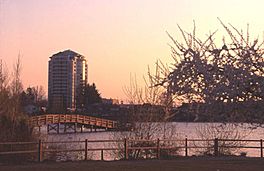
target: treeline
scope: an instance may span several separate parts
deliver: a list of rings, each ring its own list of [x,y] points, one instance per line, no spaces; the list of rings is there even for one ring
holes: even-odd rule
[[[186,103],[180,106],[181,107],[174,108],[173,112],[175,113],[174,118],[173,116],[172,121],[183,122],[218,122],[225,123],[229,122],[234,123],[240,123],[242,122],[256,124],[262,124],[263,122],[263,116],[262,112],[264,111],[264,102],[262,101],[247,101],[245,102],[240,102],[236,104],[224,103],[219,102],[210,105],[205,103],[190,103],[188,104]],[[237,109],[235,113],[233,112],[234,108]]]

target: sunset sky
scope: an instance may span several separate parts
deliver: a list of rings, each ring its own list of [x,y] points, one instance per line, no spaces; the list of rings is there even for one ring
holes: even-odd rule
[[[253,39],[258,36],[262,37],[264,29],[264,1],[258,0],[154,0],[0,0],[0,58],[10,70],[20,52],[23,66],[22,76],[24,88],[30,86],[43,85],[46,91],[48,83],[48,63],[49,57],[58,52],[68,49],[75,51],[83,55],[87,58],[89,67],[88,74],[88,79],[89,83],[94,82],[97,86],[103,97],[124,99],[126,98],[122,90],[125,85],[129,85],[130,75],[136,75],[140,79],[146,74],[148,65],[153,66],[156,60],[160,59],[165,62],[172,62],[170,55],[170,47],[166,44],[171,43],[165,31],[169,31],[176,39],[180,38],[180,34],[177,28],[177,24],[188,31],[192,31],[193,19],[196,23],[198,35],[203,37],[210,31],[219,30],[218,36],[221,41],[223,29],[217,19],[218,16],[226,23],[231,23],[238,28],[245,28],[248,22],[250,25],[250,30]]]

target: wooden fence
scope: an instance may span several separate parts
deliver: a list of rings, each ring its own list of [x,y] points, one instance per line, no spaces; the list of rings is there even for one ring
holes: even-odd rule
[[[49,142],[40,140],[37,142],[0,142],[0,157],[3,157],[7,155],[35,154],[36,159],[40,162],[43,160],[43,156],[45,153],[74,152],[83,152],[83,156],[84,160],[88,160],[88,151],[101,151],[101,160],[104,160],[104,151],[119,151],[122,155],[124,159],[128,160],[133,150],[151,150],[156,154],[155,158],[160,159],[161,157],[161,150],[178,150],[180,149],[184,151],[184,156],[189,156],[189,149],[211,149],[213,152],[213,156],[220,156],[220,148],[233,149],[259,149],[259,157],[263,158],[263,140],[245,140],[223,139],[216,139],[218,138],[208,140],[196,139],[186,139],[188,138],[177,140],[167,139],[145,140],[125,139],[120,140],[90,140],[86,139],[83,141],[57,141]],[[49,145],[54,144],[73,144],[75,143],[81,144],[82,148],[68,148],[70,147],[58,149],[54,149],[44,148]],[[112,145],[111,147],[92,148],[88,148],[91,143],[95,145],[95,147],[99,143],[109,143],[120,144],[118,145]],[[254,146],[250,145],[250,146],[246,143],[254,143]]]

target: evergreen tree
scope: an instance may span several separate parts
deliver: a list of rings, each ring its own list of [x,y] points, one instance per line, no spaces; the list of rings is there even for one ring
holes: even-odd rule
[[[96,87],[95,83],[90,84],[92,85],[88,84],[86,85],[84,89],[84,105],[87,106],[97,103],[101,103],[102,99],[100,94]]]

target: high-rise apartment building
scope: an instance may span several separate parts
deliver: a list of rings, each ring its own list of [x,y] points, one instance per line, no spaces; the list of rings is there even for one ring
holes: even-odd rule
[[[81,92],[84,85],[87,84],[88,66],[85,57],[73,51],[69,50],[65,50],[65,51],[55,54],[50,57],[49,63],[48,86],[48,106],[50,111],[55,112],[63,112],[68,109],[73,110],[79,105],[77,100],[79,92]]]

